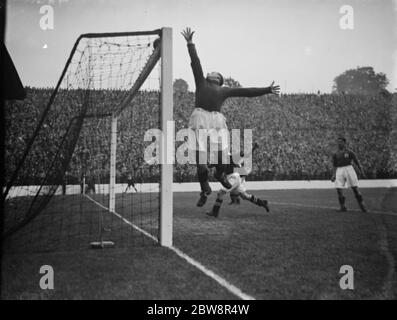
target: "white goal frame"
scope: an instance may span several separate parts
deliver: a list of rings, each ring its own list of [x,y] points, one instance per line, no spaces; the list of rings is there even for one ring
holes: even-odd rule
[[[165,27],[161,29],[160,62],[161,73],[160,90],[160,110],[161,118],[160,120],[162,133],[166,136],[167,132],[167,123],[173,120],[173,85],[172,80],[173,76],[172,69],[172,28]],[[170,247],[173,245],[173,194],[172,190],[173,176],[173,165],[163,161],[161,164],[160,187],[159,185],[160,199],[159,234],[158,235],[159,242],[161,246]],[[119,109],[112,115],[111,132],[110,159],[109,203],[109,212],[115,212],[116,194],[115,196],[116,176],[117,130],[118,115],[124,107],[130,101],[127,97],[127,101],[121,105]],[[160,144],[160,159],[167,159],[166,140],[168,139],[163,139],[163,143]],[[146,78],[151,70],[146,68],[142,73],[147,73]],[[137,90],[135,87],[131,90]]]

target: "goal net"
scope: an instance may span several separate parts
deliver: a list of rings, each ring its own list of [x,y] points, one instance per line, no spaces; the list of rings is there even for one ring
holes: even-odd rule
[[[44,108],[32,89],[26,101],[9,104],[6,113],[6,185],[3,189],[4,207],[5,211],[3,237],[5,251],[34,251],[71,250],[89,247],[144,245],[160,243],[168,246],[172,244],[172,191],[164,185],[172,182],[172,167],[158,162],[148,163],[144,157],[145,150],[152,141],[144,141],[145,132],[153,128],[162,129],[167,121],[172,120],[172,100],[171,29],[164,28],[148,32],[85,34],[77,39],[57,84]],[[31,128],[26,118],[38,114],[36,124]],[[160,142],[158,152],[164,152]]]

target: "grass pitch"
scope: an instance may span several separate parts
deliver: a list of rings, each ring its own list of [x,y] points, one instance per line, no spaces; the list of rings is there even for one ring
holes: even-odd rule
[[[337,202],[335,190],[309,190],[257,191],[252,193],[269,200],[271,212],[267,213],[262,209],[244,201],[238,206],[229,206],[225,200],[218,219],[205,216],[205,211],[211,209],[216,194],[211,195],[204,209],[195,207],[198,193],[174,193],[174,246],[245,293],[257,299],[395,299],[397,295],[396,262],[397,258],[397,189],[361,189],[369,209],[368,213],[360,213],[351,191],[346,191],[348,212],[336,212]],[[157,246],[151,239],[140,245],[119,247],[117,241],[114,249],[95,250],[89,249],[87,238],[80,238],[87,240],[87,244],[75,250],[33,253],[4,254],[2,264],[2,299],[239,299],[236,295],[181,258],[170,249]],[[39,270],[42,265],[51,265],[54,270],[54,290],[42,290],[39,286],[40,277]],[[354,270],[354,290],[340,290],[339,281],[342,276],[339,272],[341,265],[351,265]],[[145,224],[144,217],[140,226],[153,234],[156,226]],[[127,201],[122,207],[129,210]],[[132,198],[138,195],[128,194]]]

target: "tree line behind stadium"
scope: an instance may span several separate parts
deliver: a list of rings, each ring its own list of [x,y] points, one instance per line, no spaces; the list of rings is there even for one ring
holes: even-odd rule
[[[397,135],[394,129],[397,123],[397,95],[383,92],[375,95],[353,94],[283,94],[279,96],[265,96],[254,98],[234,98],[227,100],[222,110],[227,119],[229,129],[253,129],[253,140],[259,143],[259,149],[253,154],[253,170],[246,180],[313,180],[330,178],[332,165],[331,156],[336,147],[336,138],[341,135],[346,137],[350,146],[358,156],[363,166],[366,178],[373,179],[397,178]],[[159,126],[159,93],[155,91],[140,91],[131,104],[120,116],[118,125],[117,174],[117,183],[125,183],[129,174],[133,175],[136,182],[151,182],[158,181],[159,171],[157,166],[149,166],[143,162],[143,151],[148,142],[142,141],[145,131]],[[20,101],[11,101],[6,106],[6,129],[5,146],[6,178],[10,177],[26,146],[27,141],[32,134],[53,89],[27,87],[27,99]],[[101,183],[109,180],[110,146],[110,121],[103,121],[100,127],[84,126],[65,178],[68,184],[79,184],[81,179],[82,166],[90,167],[90,171]],[[176,131],[187,127],[189,117],[194,107],[194,92],[174,92],[174,118]],[[43,130],[47,130],[46,141],[35,143],[32,152],[38,155],[54,154],[56,146],[51,143],[51,136],[58,137],[60,130],[65,130],[68,124],[55,117]],[[37,161],[26,163],[17,184],[28,185],[36,185],[45,174],[48,163],[38,156]],[[192,182],[197,180],[195,166],[175,164],[174,169],[174,182]],[[115,100],[119,92],[115,90],[92,91],[90,100],[106,113],[106,106],[110,101]],[[65,108],[68,103],[57,98],[52,108]],[[102,158],[99,162],[92,155],[87,158],[87,152],[94,152]],[[79,101],[77,90],[75,101]]]

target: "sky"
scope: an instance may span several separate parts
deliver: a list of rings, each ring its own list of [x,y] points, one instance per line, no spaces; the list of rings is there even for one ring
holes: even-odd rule
[[[232,77],[246,87],[267,86],[274,80],[283,93],[328,92],[332,90],[333,79],[346,70],[362,66],[373,66],[376,72],[384,72],[390,81],[389,90],[395,92],[397,85],[397,0],[211,0],[7,0],[6,45],[25,86],[54,87],[59,77],[74,43],[80,34],[92,32],[110,32],[151,30],[170,26],[173,30],[173,77],[186,79],[190,90],[194,90],[194,82],[185,41],[179,33],[186,27],[190,27],[195,31],[194,40],[205,73],[217,70],[226,77]],[[45,30],[40,27],[40,20],[43,15],[39,9],[44,5],[50,5],[54,10],[54,28]],[[340,10],[343,5],[349,5],[353,10],[352,29],[342,29],[340,23],[344,15]]]

